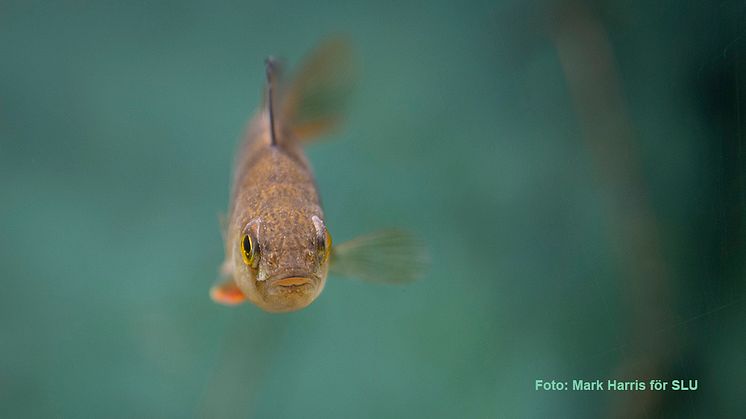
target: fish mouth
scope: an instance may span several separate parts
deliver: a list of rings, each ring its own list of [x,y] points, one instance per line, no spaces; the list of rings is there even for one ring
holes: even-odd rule
[[[314,301],[323,288],[324,282],[321,277],[313,273],[303,270],[286,270],[269,277],[266,281],[258,283],[259,300],[261,301],[261,305],[265,310],[273,312],[284,312],[297,310],[307,306]]]
[[[288,274],[275,276],[268,281],[269,288],[284,289],[288,289],[286,290],[295,289],[299,290],[301,289],[314,287],[317,280],[316,276],[297,273],[290,273]]]
[[[311,282],[311,279],[306,277],[294,276],[275,280],[273,283],[274,286],[289,287],[296,287],[312,283]]]

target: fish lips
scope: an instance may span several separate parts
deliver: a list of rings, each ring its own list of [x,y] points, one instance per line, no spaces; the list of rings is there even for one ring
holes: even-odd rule
[[[275,286],[289,287],[293,287],[305,285],[311,282],[311,278],[296,276],[292,276],[294,277],[289,277],[280,279],[276,279],[272,285]]]
[[[267,281],[267,285],[268,289],[283,292],[293,291],[298,292],[309,291],[316,288],[319,282],[318,276],[304,272],[290,272],[272,276]]]
[[[266,281],[257,282],[256,293],[256,304],[265,310],[271,312],[288,312],[298,310],[307,306],[315,300],[323,289],[324,283],[323,279],[318,275],[304,271],[299,271],[295,270],[289,271],[285,270],[270,276]]]

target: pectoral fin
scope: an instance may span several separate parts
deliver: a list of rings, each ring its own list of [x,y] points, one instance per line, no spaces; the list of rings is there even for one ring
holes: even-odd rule
[[[333,274],[340,276],[356,278],[370,281],[390,283],[397,283],[413,281],[422,275],[427,265],[427,255],[423,243],[408,233],[399,231],[381,231],[360,237],[333,247],[331,253],[330,269]]]
[[[229,278],[211,287],[210,291],[210,295],[213,301],[225,305],[235,305],[240,304],[245,301],[246,297],[239,288],[238,288],[233,280]]]

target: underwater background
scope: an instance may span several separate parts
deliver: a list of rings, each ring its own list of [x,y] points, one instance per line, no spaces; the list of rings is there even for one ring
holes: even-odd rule
[[[40,1],[0,1],[0,417],[430,418],[481,417],[742,417],[746,354],[746,251],[746,3],[742,1],[472,1],[372,2]],[[325,37],[340,33],[350,38],[359,62],[360,78],[344,129],[308,150],[335,243],[385,227],[406,227],[426,240],[432,262],[424,279],[401,287],[331,277],[321,298],[302,311],[280,315],[266,313],[249,304],[227,309],[207,297],[224,256],[218,217],[227,207],[233,157],[247,121],[262,99],[265,56],[275,54],[294,65]],[[651,380],[698,380],[696,391],[536,391],[535,380]]]

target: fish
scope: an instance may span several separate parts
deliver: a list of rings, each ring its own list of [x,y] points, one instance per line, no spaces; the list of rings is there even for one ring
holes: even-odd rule
[[[225,259],[220,269],[221,280],[210,288],[210,297],[217,303],[232,306],[248,301],[268,312],[278,313],[295,311],[306,307],[318,298],[325,286],[328,275],[385,283],[404,283],[421,277],[428,262],[424,243],[409,232],[399,229],[384,230],[366,234],[339,245],[333,243],[324,215],[318,190],[310,163],[304,152],[304,147],[334,130],[340,123],[354,83],[355,66],[351,47],[344,38],[331,38],[322,43],[303,63],[294,75],[286,80],[279,61],[272,57],[265,59],[266,79],[263,102],[250,121],[236,156],[228,213],[224,223]]]

